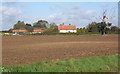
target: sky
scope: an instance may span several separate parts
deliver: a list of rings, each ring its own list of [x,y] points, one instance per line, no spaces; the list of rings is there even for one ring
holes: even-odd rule
[[[117,2],[2,2],[4,3],[0,4],[0,12],[3,14],[0,14],[1,17],[2,15],[2,19],[0,19],[0,26],[2,25],[2,30],[7,30],[14,27],[12,26],[18,22],[16,21],[24,21],[26,23],[32,24],[38,21],[39,20],[46,20],[50,23],[56,23],[58,25],[62,23],[64,23],[66,25],[70,24],[72,25],[76,25],[78,28],[85,27],[90,23],[95,21],[96,22],[100,22],[102,17],[101,17],[104,10],[107,10],[107,17],[111,19],[107,19],[106,21],[112,21],[110,22],[114,24],[112,25],[118,25],[118,9]]]

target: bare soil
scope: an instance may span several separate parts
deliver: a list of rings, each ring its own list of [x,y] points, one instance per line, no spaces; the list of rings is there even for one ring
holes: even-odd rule
[[[3,36],[2,39],[2,59],[3,65],[21,65],[30,64],[42,61],[51,60],[60,60],[69,59],[85,57],[94,56],[100,56],[116,54],[118,53],[118,35],[107,35],[103,36],[99,35],[60,35],[56,36],[55,35],[51,36]]]

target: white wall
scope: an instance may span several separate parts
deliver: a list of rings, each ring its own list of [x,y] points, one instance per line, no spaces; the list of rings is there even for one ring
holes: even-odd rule
[[[59,30],[60,33],[67,33],[71,32],[72,33],[76,33],[78,31],[74,30]]]

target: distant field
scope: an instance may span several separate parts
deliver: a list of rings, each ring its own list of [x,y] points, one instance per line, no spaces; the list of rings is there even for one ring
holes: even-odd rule
[[[3,65],[9,66],[14,65],[21,65],[30,64],[42,61],[57,60],[71,59],[75,59],[84,57],[97,56],[105,56],[116,54],[118,53],[118,35],[107,35],[103,36],[99,35],[60,35],[54,36],[56,35],[52,35],[48,36],[3,36],[2,39],[2,45],[3,51],[2,49],[3,56],[2,54],[3,61]]]
[[[116,54],[117,55],[107,56],[100,56],[90,57],[77,59],[73,59],[60,61],[44,61],[37,63],[31,64],[20,66],[3,66],[2,70],[4,71],[2,72],[118,72],[118,55]]]

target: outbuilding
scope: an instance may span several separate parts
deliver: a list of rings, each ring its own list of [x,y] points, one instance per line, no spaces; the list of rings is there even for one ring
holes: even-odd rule
[[[33,34],[38,33],[43,33],[44,31],[44,29],[40,28],[34,28],[33,33],[32,31]]]
[[[20,34],[24,34],[29,31],[25,30],[27,29],[20,29],[18,30],[13,30],[12,29],[13,35]]]

